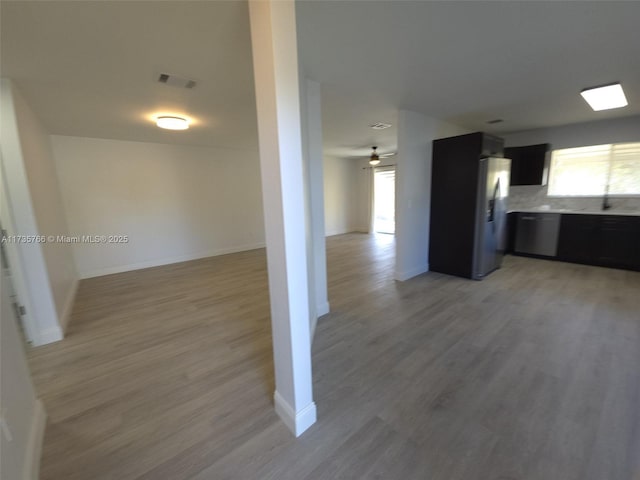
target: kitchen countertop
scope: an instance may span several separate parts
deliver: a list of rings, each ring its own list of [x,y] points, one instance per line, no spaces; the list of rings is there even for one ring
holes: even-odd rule
[[[517,209],[509,210],[509,213],[548,213],[571,214],[600,215],[636,216],[640,216],[640,211],[607,210],[582,210],[560,209],[548,209],[533,208],[529,209]]]

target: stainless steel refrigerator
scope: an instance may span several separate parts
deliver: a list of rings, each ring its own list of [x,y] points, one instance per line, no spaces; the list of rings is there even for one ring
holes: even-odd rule
[[[479,280],[495,270],[500,268],[506,247],[507,237],[507,203],[510,178],[511,160],[504,158],[491,157],[479,159],[478,190],[474,247],[474,261],[472,278]]]

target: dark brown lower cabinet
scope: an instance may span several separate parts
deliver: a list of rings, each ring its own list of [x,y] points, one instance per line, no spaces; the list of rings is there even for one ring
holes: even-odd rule
[[[561,223],[558,241],[558,249],[557,256],[558,260],[579,263],[585,263],[590,264],[594,262],[598,254],[598,246],[600,242],[598,238],[598,216],[593,215],[571,214],[563,214],[561,218]]]
[[[558,252],[557,259],[564,261],[640,271],[640,216],[610,215],[562,214],[558,245]]]
[[[601,245],[599,255],[599,262],[603,265],[640,270],[640,217],[626,217],[602,216],[600,232],[601,238]]]

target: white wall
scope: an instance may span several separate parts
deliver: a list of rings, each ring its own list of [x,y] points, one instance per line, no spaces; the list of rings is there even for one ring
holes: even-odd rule
[[[73,252],[80,276],[84,278],[261,247],[264,243],[258,152],[253,150],[209,148],[61,136],[51,136],[61,189],[71,235],[127,235],[129,243],[73,244]]]
[[[505,139],[505,146],[509,147],[545,143],[550,143],[553,149],[559,149],[593,145],[612,143],[634,142],[640,140],[640,115],[621,118],[568,125],[563,126],[537,129],[498,135]]]
[[[428,270],[429,238],[431,195],[432,145],[434,139],[469,133],[467,130],[415,112],[400,110],[398,119],[398,148],[396,178],[396,261],[395,276],[397,280],[403,281]]]
[[[18,92],[14,96],[16,114],[21,142],[24,162],[35,215],[40,235],[49,236],[67,235],[68,231],[49,135],[42,124]],[[70,244],[47,241],[42,247],[50,285],[60,325],[65,328],[73,305],[78,280]]]
[[[3,179],[11,220],[9,224],[13,230],[7,233],[34,238],[41,235],[62,234],[66,233],[56,189],[55,175],[51,168],[51,157],[45,131],[9,79],[1,79],[0,102],[1,123],[0,128]],[[71,304],[75,288],[74,267],[67,251],[68,246],[34,242],[28,243],[21,242],[11,246],[14,254],[12,268],[19,273],[18,294],[27,311],[26,323],[30,339],[37,345],[60,340],[63,335],[62,325],[64,316]]]
[[[552,149],[559,149],[611,143],[640,142],[640,116],[631,116],[617,119],[575,124],[557,127],[538,129],[502,135],[507,146],[519,146],[550,142]],[[527,209],[547,205],[552,208],[578,210],[600,210],[602,202],[602,196],[592,197],[547,197],[547,186],[516,186],[510,188],[509,209]],[[636,197],[611,198],[612,212],[635,212],[640,211],[640,196]]]
[[[39,455],[44,431],[45,416],[42,404],[36,397],[26,359],[22,340],[19,334],[8,295],[8,287],[2,277],[0,291],[2,296],[0,302],[1,311],[0,322],[0,405],[2,411],[0,421],[3,425],[0,429],[0,479],[36,480],[38,476]]]
[[[357,161],[334,157],[324,156],[324,189],[325,211],[325,232],[327,236],[341,234],[361,230],[358,212],[360,195],[358,195],[359,179],[358,171],[359,165]]]

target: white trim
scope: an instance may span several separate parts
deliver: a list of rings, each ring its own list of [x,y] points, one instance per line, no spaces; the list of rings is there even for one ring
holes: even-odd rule
[[[27,339],[35,345],[39,344],[39,334],[36,321],[33,315],[35,311],[29,289],[27,285],[28,279],[25,270],[21,250],[25,246],[19,243],[7,242],[5,247],[11,274],[11,282],[19,301],[26,308],[26,314],[21,317],[20,322],[24,329]],[[17,232],[14,223],[14,213],[10,204],[9,194],[2,151],[0,149],[0,215],[2,222],[2,226],[10,236]]]
[[[210,257],[235,253],[253,250],[265,247],[265,242],[251,244],[235,247],[219,249],[210,251],[163,258],[123,265],[101,268],[79,272],[80,278],[85,279],[135,270],[148,268],[193,260]]]
[[[28,236],[40,234],[34,212],[23,152],[21,135],[17,124],[16,99],[22,99],[13,88],[11,81],[5,78],[0,78],[0,88],[2,95],[0,114],[7,120],[0,131],[2,147],[1,153],[2,169],[2,188],[6,188],[7,213],[11,218],[13,232]],[[22,280],[18,282],[18,294],[27,311],[27,315],[23,322],[34,345],[42,345],[62,338],[58,315],[41,243],[21,243],[16,250],[19,260],[11,264],[12,272],[19,271],[19,275]]]
[[[34,346],[38,346],[47,344],[59,341],[63,339],[64,335],[62,329],[58,326],[50,328],[44,330],[40,330],[37,342],[34,342]]]
[[[355,233],[358,231],[354,230],[347,230],[337,229],[339,230],[334,230],[326,231],[325,233],[325,237],[327,237],[345,234],[350,233]]]
[[[307,406],[297,412],[293,409],[285,399],[275,390],[274,397],[275,410],[285,424],[297,438],[300,435],[316,422],[317,417],[316,406],[314,402],[309,403]]]
[[[68,292],[61,315],[59,319],[59,323],[63,332],[66,332],[69,320],[72,312],[75,299],[79,283],[78,279],[74,279],[74,280]]]
[[[398,281],[405,281],[416,276],[426,272],[430,269],[428,265],[422,265],[424,266],[417,267],[409,270],[403,271],[395,271],[395,279]]]
[[[38,480],[41,454],[47,416],[42,401],[38,399],[35,403],[33,417],[26,450],[24,472],[24,480]]]

